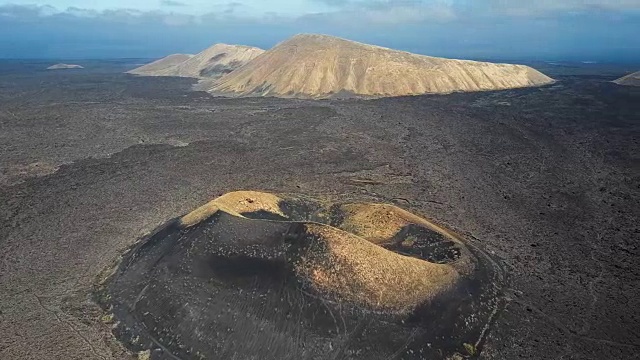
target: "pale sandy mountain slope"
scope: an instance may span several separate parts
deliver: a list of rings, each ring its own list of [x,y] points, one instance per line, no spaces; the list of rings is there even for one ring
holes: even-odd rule
[[[616,83],[620,85],[631,86],[640,86],[640,71],[634,73],[632,73],[614,81]]]
[[[528,66],[445,59],[413,54],[323,35],[304,35],[297,35],[259,56],[254,60],[203,89],[215,94],[233,94],[237,95],[321,98],[350,94],[372,97],[414,95],[429,93],[448,93],[458,91],[481,91],[535,86],[553,83],[552,79]]]
[[[139,75],[150,76],[157,76],[158,72],[160,72],[177,65],[193,57],[193,55],[189,54],[172,54],[165,57],[150,63],[129,71],[127,73]]]
[[[246,46],[221,44],[217,44],[174,66],[157,71],[154,75],[159,76],[175,76],[199,78],[217,78],[230,72],[247,63],[265,51],[258,48]]]

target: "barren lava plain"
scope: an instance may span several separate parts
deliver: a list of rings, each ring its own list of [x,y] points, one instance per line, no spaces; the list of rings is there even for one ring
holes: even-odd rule
[[[623,70],[557,67],[545,72],[559,81],[546,87],[491,92],[393,98],[366,101],[354,99],[313,101],[267,98],[221,99],[191,90],[193,80],[176,78],[138,78],[121,73],[135,66],[132,62],[119,61],[82,63],[85,68],[66,72],[45,72],[45,63],[0,62],[0,359],[123,359],[137,356],[113,335],[114,318],[96,303],[96,282],[125,252],[158,227],[223,194],[238,190],[254,190],[351,201],[393,204],[427,218],[461,235],[496,260],[506,275],[499,296],[503,304],[487,328],[482,347],[455,356],[489,359],[569,359],[638,358],[640,353],[640,273],[638,266],[640,231],[640,88],[618,86],[610,82],[624,74]]]

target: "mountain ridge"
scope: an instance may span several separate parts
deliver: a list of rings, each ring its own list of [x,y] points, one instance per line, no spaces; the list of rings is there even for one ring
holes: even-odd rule
[[[195,55],[190,54],[186,54],[176,53],[177,54],[172,54],[136,68],[126,72],[133,75],[151,76],[160,76],[155,74],[160,71],[174,66],[185,61],[194,56]]]
[[[325,98],[344,93],[367,97],[376,97],[414,95],[463,91],[497,90],[551,84],[554,80],[527,66],[440,58],[400,51],[326,35],[314,34],[298,34],[278,44],[246,64],[216,81],[207,83],[200,88],[215,94],[225,94],[241,96],[269,96],[315,98]]]
[[[197,78],[218,78],[242,66],[260,54],[265,50],[249,46],[218,43],[198,53],[187,58],[183,58],[179,61],[171,62],[170,66],[165,66],[161,67],[157,66],[149,68],[150,65],[157,63],[163,64],[165,63],[169,64],[169,60],[161,59],[155,62],[130,71],[129,73],[148,76],[171,76]]]
[[[627,75],[613,81],[615,83],[619,85],[628,86],[640,86],[640,71],[639,71]]]

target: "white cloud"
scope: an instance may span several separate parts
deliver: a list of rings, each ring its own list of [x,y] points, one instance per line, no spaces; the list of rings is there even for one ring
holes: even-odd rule
[[[164,14],[162,17],[163,23],[170,26],[182,26],[191,24],[196,22],[196,17],[188,15],[180,14]]]
[[[374,24],[384,24],[388,25],[399,24],[416,23],[426,21],[444,22],[453,20],[457,17],[454,0],[433,0],[429,1],[419,0],[314,0],[330,7],[329,11],[314,14],[315,17],[324,17],[328,21],[344,23],[353,23],[362,22]]]
[[[498,17],[540,17],[579,12],[597,12],[601,11],[640,12],[640,0],[459,0],[301,0],[295,1],[273,0],[267,7],[262,1],[260,6],[257,0],[220,0],[208,3],[208,11],[200,2],[205,0],[152,0],[158,7],[161,2],[167,4],[186,4],[169,11],[157,8],[141,9],[130,9],[123,7],[92,9],[73,6],[56,8],[48,5],[0,5],[0,16],[12,18],[23,18],[48,17],[62,15],[83,18],[97,18],[115,22],[138,23],[151,20],[172,26],[180,26],[205,23],[213,18],[220,17],[230,22],[247,20],[264,23],[299,21],[306,19],[312,19],[317,22],[353,27],[365,27],[369,25],[383,25],[387,26],[422,23],[437,23],[483,19]],[[78,0],[64,0],[68,3]],[[145,2],[136,5],[150,5]],[[121,4],[123,0],[119,0],[115,4]]]
[[[613,11],[631,11],[640,10],[640,0],[312,0],[327,5],[337,12],[356,14],[374,21],[392,23],[396,18],[398,23],[409,21],[439,20],[446,21],[458,18],[471,18],[485,16],[530,16],[553,15],[583,11],[596,11],[600,10]]]
[[[600,10],[619,11],[640,10],[640,0],[548,0],[526,1],[502,0],[491,0],[488,2],[489,8],[493,13],[517,16],[535,16],[540,15],[566,13],[580,11]]]
[[[383,9],[369,9],[362,12],[363,16],[370,22],[380,24],[401,24],[421,22],[429,20],[442,21],[448,21],[456,19],[456,13],[452,8],[447,6],[438,5],[436,6],[422,6],[418,7],[406,6],[394,6]]]

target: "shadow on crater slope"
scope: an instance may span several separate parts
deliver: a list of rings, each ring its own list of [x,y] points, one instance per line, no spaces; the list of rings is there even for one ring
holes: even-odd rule
[[[185,216],[168,222],[126,254],[115,272],[98,286],[97,296],[105,308],[112,311],[117,321],[116,334],[135,351],[150,350],[151,359],[199,359],[203,358],[246,359],[404,359],[472,357],[480,351],[489,325],[500,306],[499,293],[503,274],[487,256],[455,234],[411,213],[391,205],[364,203],[329,203],[298,196],[243,191],[225,194]]]

